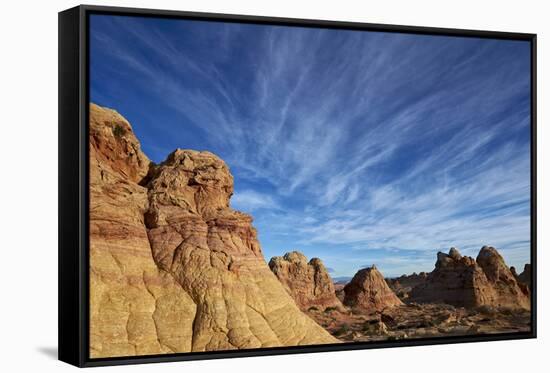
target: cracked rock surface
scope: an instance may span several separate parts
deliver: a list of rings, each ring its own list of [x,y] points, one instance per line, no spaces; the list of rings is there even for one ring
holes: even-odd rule
[[[90,104],[90,354],[93,358],[180,352],[334,343],[339,342],[299,309],[294,301],[266,264],[250,216],[231,209],[229,200],[233,192],[233,179],[226,164],[212,153],[176,149],[161,165],[154,165],[143,153],[129,123],[118,112]]]

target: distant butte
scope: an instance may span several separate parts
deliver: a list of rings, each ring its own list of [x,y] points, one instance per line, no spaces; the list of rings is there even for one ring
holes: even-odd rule
[[[520,308],[529,309],[530,305],[528,288],[517,281],[511,270],[507,267],[502,257],[494,247],[484,246],[480,251],[476,259],[460,255],[457,249],[451,248],[448,255],[439,251],[435,268],[427,277],[425,282],[413,288],[410,294],[410,300],[422,303],[445,303],[457,306],[469,307],[488,306]]]
[[[339,308],[343,307],[340,301],[336,296],[334,285],[327,270],[322,262],[319,258],[313,258],[308,262],[306,257],[300,252],[294,251],[285,254],[283,257],[278,256],[270,259],[269,266],[270,268],[294,299],[298,305],[303,311],[307,311],[311,308],[316,308],[322,310],[329,308],[327,307]]]

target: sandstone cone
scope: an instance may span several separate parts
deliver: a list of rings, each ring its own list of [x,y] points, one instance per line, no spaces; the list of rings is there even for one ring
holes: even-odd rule
[[[357,272],[352,279],[344,288],[344,304],[349,307],[362,309],[368,311],[380,311],[397,306],[403,305],[402,302],[390,288],[387,284],[384,278],[374,265],[372,267],[363,269]]]
[[[320,310],[324,310],[329,307],[343,308],[341,302],[336,296],[335,290],[333,282],[321,260],[317,258],[313,258],[308,262],[306,257],[300,252],[295,251],[287,253],[282,257],[272,257],[269,263],[269,267],[303,311],[306,311],[313,307]]]
[[[528,309],[530,307],[529,294],[529,288],[519,282],[505,263],[502,257],[494,247],[484,246],[480,251],[476,259],[477,264],[482,268],[491,285],[495,291],[495,302],[497,306],[516,307]]]
[[[528,298],[521,289],[510,270],[504,263],[503,259],[494,248],[483,247],[477,261],[470,257],[462,256],[455,247],[447,254],[441,252],[437,253],[437,260],[434,271],[429,274],[426,282],[413,288],[409,296],[412,301],[423,303],[445,303],[461,307],[496,306],[503,306],[517,308],[529,308]]]
[[[229,199],[233,192],[233,179],[225,163],[211,153],[186,150],[176,150],[160,166],[154,166],[141,151],[139,144],[128,122],[117,113],[91,104],[90,110],[90,353],[92,357],[106,357],[196,351],[333,343],[338,341],[302,312],[265,263],[250,216],[233,210],[229,206]]]

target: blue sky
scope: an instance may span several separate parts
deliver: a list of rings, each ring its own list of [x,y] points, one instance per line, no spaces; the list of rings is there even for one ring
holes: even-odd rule
[[[350,276],[365,265],[376,264],[386,276],[433,270],[437,251],[454,246],[473,257],[485,243],[497,247],[510,265],[521,268],[529,259],[530,237],[530,134],[530,47],[528,42],[256,25],[115,16],[92,15],[90,25],[91,101],[117,110],[131,122],[147,156],[160,163],[175,147],[211,151],[226,161],[235,177],[235,193],[231,201],[232,207],[253,214],[266,259],[295,249],[310,257],[321,257],[334,276]]]

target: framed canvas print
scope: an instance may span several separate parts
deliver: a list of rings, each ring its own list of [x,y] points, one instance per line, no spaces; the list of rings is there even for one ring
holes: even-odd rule
[[[89,6],[81,6],[59,13],[59,359],[73,365],[88,366],[218,358],[529,338],[536,337],[536,181],[535,177],[536,71],[536,35],[526,34]]]

